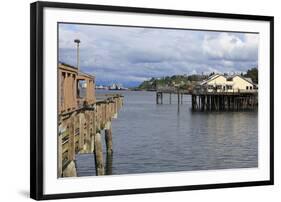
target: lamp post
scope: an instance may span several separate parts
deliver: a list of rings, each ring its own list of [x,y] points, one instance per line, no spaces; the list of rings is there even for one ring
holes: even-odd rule
[[[80,58],[79,59],[80,55],[79,57],[80,52],[79,54],[79,48],[80,40],[79,39],[75,39],[74,42],[77,43],[77,63],[78,75],[79,73],[79,68],[80,70],[79,64],[80,66],[79,62]]]

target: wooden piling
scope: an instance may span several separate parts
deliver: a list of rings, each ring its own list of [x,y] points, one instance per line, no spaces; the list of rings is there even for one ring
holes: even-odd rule
[[[113,153],[112,144],[112,133],[111,122],[108,122],[106,125],[105,131],[105,135],[106,149],[108,150],[106,150],[108,154],[112,154]]]
[[[58,135],[58,146],[57,144],[58,152],[58,165],[57,172],[57,176],[60,177],[62,176],[62,169],[63,171],[62,166],[62,159],[63,161],[62,154],[62,135],[60,132]]]
[[[90,151],[91,140],[90,133],[90,117],[89,112],[85,112],[85,136],[84,147],[85,149],[83,150],[87,153],[91,152]]]
[[[92,135],[91,138],[91,143],[90,152],[92,153],[93,152],[94,154],[95,148],[95,135]]]
[[[156,94],[156,104],[159,104],[160,93],[158,91]]]
[[[95,140],[96,126],[96,118],[95,111],[92,111],[92,119],[93,117],[92,125],[91,140],[91,149],[90,147],[91,152],[94,152],[95,148]]]
[[[105,128],[105,136],[107,148],[107,155],[112,154],[112,137],[111,120],[122,106],[123,104],[123,97],[119,95],[113,95],[101,101],[86,105],[81,108],[74,109],[71,111],[62,112],[59,116],[59,124],[60,132],[58,135],[58,166],[57,177],[76,176],[75,159],[75,155],[78,153],[90,153],[94,152],[95,156],[96,171],[97,175],[104,175],[105,171],[105,167],[103,159],[101,135],[101,131]],[[107,158],[107,166],[110,166],[110,158]],[[113,172],[108,169],[108,173]]]
[[[183,94],[181,92],[181,104],[183,104]]]
[[[75,134],[73,133],[75,133],[74,128],[74,118],[73,116],[69,119],[68,124],[68,134],[69,138],[68,141],[69,145],[68,152],[68,160],[71,161],[75,159],[75,145],[74,138]]]
[[[107,152],[106,159],[105,174],[108,175],[112,175],[113,171],[112,173],[113,158],[113,154],[108,154]]]
[[[85,123],[84,115],[83,113],[79,113],[79,150],[83,150],[84,146],[84,121]]]
[[[204,111],[205,109],[205,96],[203,94],[201,97],[202,103],[201,110]]]
[[[172,101],[172,95],[173,94],[169,93],[169,101],[170,105]]]
[[[192,110],[195,110],[195,95],[192,94]]]
[[[209,103],[210,105],[209,101],[209,97],[207,94],[205,97],[205,102],[206,106],[205,104],[205,110],[208,111],[209,109]]]
[[[103,159],[102,146],[101,135],[100,133],[96,133],[95,136],[95,160],[96,174],[99,175],[104,175],[104,166]]]

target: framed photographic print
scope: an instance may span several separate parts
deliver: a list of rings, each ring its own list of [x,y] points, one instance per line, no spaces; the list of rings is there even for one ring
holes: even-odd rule
[[[274,31],[273,16],[264,16],[126,7],[64,3],[48,2],[36,2],[31,4],[31,174],[31,197],[37,200],[110,195],[160,192],[265,185],[273,185],[273,99]]]

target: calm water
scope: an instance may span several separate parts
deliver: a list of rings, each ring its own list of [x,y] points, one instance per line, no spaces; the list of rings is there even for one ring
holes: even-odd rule
[[[125,98],[123,108],[119,111],[118,118],[112,121],[113,145],[114,154],[112,158],[107,158],[104,152],[104,160],[107,164],[107,174],[126,174],[156,172],[165,172],[216,169],[243,168],[258,167],[258,112],[191,112],[191,97],[185,94],[183,104],[178,107],[176,95],[172,97],[172,104],[169,104],[169,95],[164,95],[164,105],[155,105],[155,92],[143,92],[121,91]],[[79,154],[77,158],[78,176],[84,176],[95,175],[94,158],[93,154]],[[105,145],[103,141],[103,149]]]

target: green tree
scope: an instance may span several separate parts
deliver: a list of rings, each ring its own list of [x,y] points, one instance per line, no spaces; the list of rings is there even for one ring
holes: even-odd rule
[[[258,84],[258,68],[253,68],[246,71],[248,72],[243,76],[251,78],[253,82]]]

